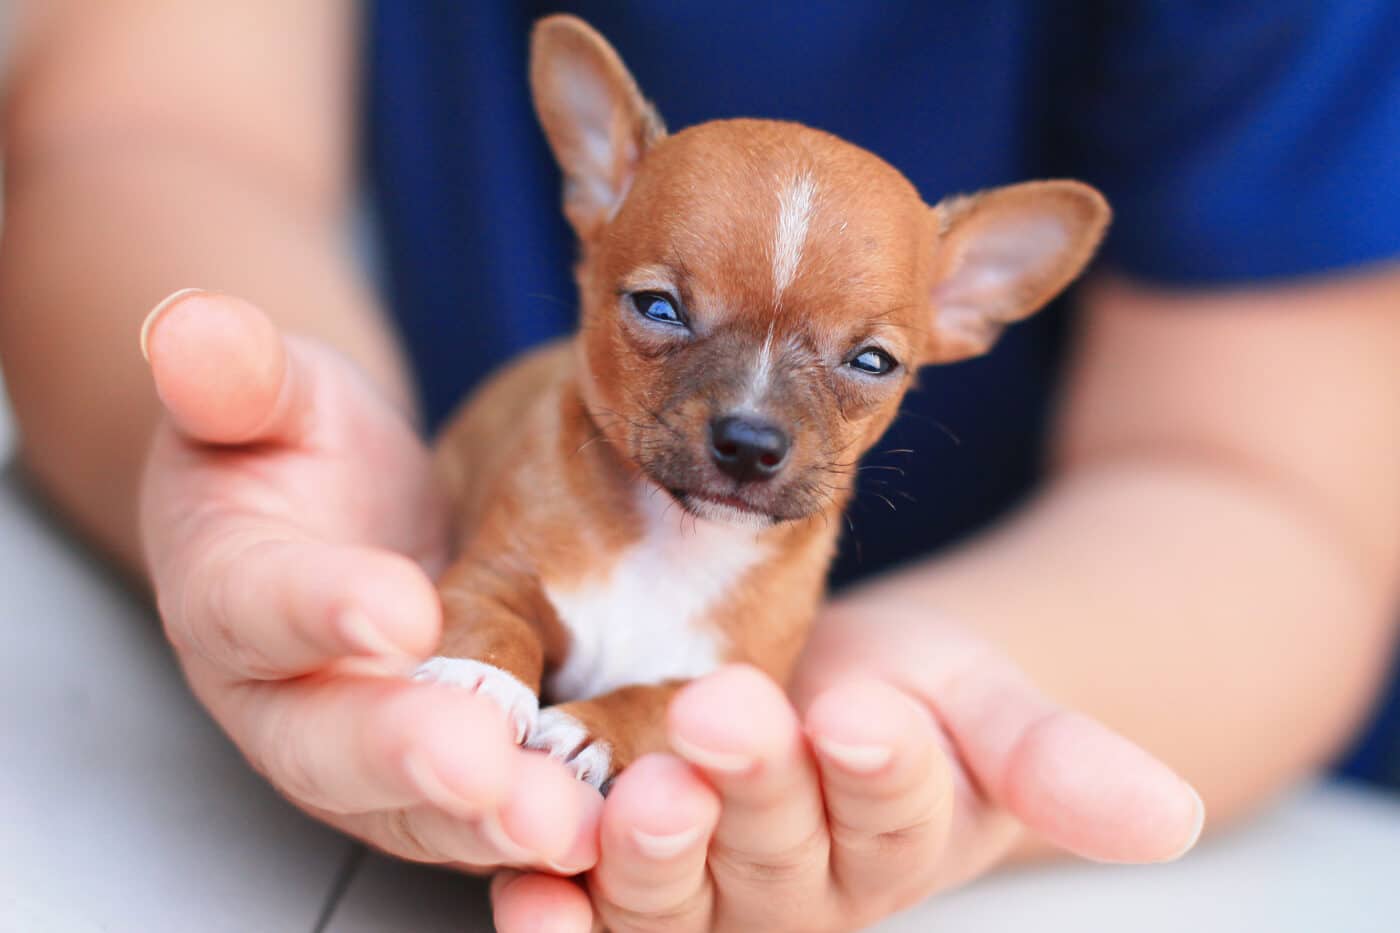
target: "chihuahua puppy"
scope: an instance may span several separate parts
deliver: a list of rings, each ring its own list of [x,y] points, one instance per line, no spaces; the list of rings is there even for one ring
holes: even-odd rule
[[[889,426],[919,366],[965,359],[987,351],[1004,327],[1035,312],[1080,273],[1102,237],[1110,212],[1097,191],[1073,181],[1038,181],[952,198],[929,208],[902,174],[876,156],[826,133],[791,123],[749,119],[714,121],[669,134],[612,47],[582,20],[555,15],[538,23],[532,34],[530,80],[538,116],[564,176],[563,210],[577,235],[581,328],[575,337],[534,351],[497,374],[467,403],[440,440],[438,462],[456,504],[460,554],[438,584],[445,616],[441,648],[415,675],[477,691],[495,700],[513,721],[519,741],[565,762],[578,777],[600,789],[637,756],[666,748],[665,709],[678,687],[726,662],[743,660],[784,682],[818,608],[858,459]]]

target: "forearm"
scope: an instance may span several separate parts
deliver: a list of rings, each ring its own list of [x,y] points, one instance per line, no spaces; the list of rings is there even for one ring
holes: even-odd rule
[[[1334,755],[1368,705],[1390,654],[1392,608],[1323,529],[1266,486],[1208,463],[1124,459],[1079,467],[1055,481],[1013,520],[950,556],[916,566],[849,595],[843,605],[867,618],[920,612],[969,625],[1011,656],[1050,695],[1114,727],[1169,763],[1201,791],[1214,824],[1240,813]]]
[[[0,252],[0,337],[5,376],[20,427],[24,462],[50,495],[97,543],[133,568],[139,562],[135,522],[136,483],[158,406],[135,339],[143,316],[167,293],[187,285],[229,292],[257,302],[288,330],[322,337],[362,363],[386,389],[407,404],[407,381],[388,332],[342,247],[342,216],[298,198],[295,188],[281,189],[250,166],[209,149],[199,141],[155,137],[99,140],[99,145],[11,161],[6,172],[6,226]]]

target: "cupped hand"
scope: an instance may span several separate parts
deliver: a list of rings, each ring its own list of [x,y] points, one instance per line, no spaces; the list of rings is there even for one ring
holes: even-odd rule
[[[819,623],[789,700],[775,684],[749,667],[727,667],[682,691],[671,708],[670,741],[681,757],[653,756],[640,760],[617,779],[601,815],[599,864],[588,874],[588,893],[562,879],[536,874],[504,874],[492,886],[497,922],[503,933],[532,929],[587,930],[596,919],[613,931],[855,930],[987,871],[1029,835],[1086,858],[1117,863],[1172,860],[1193,846],[1205,817],[1199,797],[1186,783],[1141,749],[1089,719],[1055,706],[989,646],[959,627],[922,618],[875,620],[837,611]]]
[[[412,681],[402,676],[435,647],[440,627],[440,607],[428,574],[444,560],[446,509],[434,493],[428,453],[410,424],[349,361],[314,341],[283,337],[259,310],[239,300],[202,291],[175,294],[149,317],[141,339],[167,416],[153,442],[141,492],[141,520],[147,563],[167,633],[194,692],[260,773],[302,809],[392,854],[416,860],[484,867],[510,863],[579,871],[594,863],[600,798],[554,762],[515,747],[503,716],[489,701],[466,692]]]

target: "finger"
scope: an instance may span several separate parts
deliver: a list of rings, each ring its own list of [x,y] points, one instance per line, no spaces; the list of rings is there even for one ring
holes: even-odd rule
[[[557,763],[540,756],[515,750],[520,760],[506,797],[496,809],[473,817],[452,812],[457,804],[440,791],[432,795],[446,805],[431,804],[370,813],[336,814],[311,808],[316,816],[401,858],[424,862],[447,863],[488,870],[502,865],[542,868],[570,875],[589,869],[596,863],[598,823],[601,800],[590,787],[596,806],[571,806],[577,781]]]
[[[495,928],[502,933],[588,933],[594,926],[592,910],[587,896],[579,885],[567,879],[542,874],[501,871],[493,877],[490,890]]]
[[[703,772],[719,793],[723,807],[713,838],[709,863],[723,913],[742,918],[759,930],[786,926],[785,912],[792,903],[821,904],[829,892],[829,842],[817,776],[795,714],[782,691],[768,678],[749,666],[728,666],[680,690],[669,711],[669,736],[673,749]]]
[[[487,825],[495,825],[504,837],[521,845],[528,854],[525,864],[543,865],[563,874],[573,874],[593,867],[598,857],[597,833],[604,801],[595,789],[581,782],[559,762],[541,753],[517,750],[521,760],[508,795]],[[508,861],[521,862],[518,857]]]
[[[923,893],[934,879],[947,839],[954,799],[953,773],[929,713],[906,694],[880,680],[861,678],[843,682],[822,693],[808,709],[804,723],[819,763],[832,843],[832,868],[836,883],[851,903],[870,908],[873,902],[897,899],[904,892]]]
[[[708,845],[719,815],[720,805],[717,795],[685,762],[667,755],[650,755],[636,761],[616,779],[605,806],[600,833],[600,860],[590,879],[590,890],[601,919],[614,933],[661,928],[678,931],[709,929],[713,894],[705,864]]]
[[[337,813],[357,813],[432,804],[459,817],[476,817],[496,809],[514,785],[524,756],[515,746],[505,715],[492,701],[471,692],[384,677],[314,675],[287,682],[230,682],[193,664],[187,668],[193,688],[253,764],[281,790],[302,804]]]
[[[275,679],[307,673],[341,657],[372,657],[395,660],[403,667],[429,654],[440,636],[441,610],[436,591],[423,570],[405,557],[377,549],[328,545],[297,538],[297,533],[262,517],[213,514],[166,535],[153,548],[150,560],[169,637],[182,653],[192,652],[231,678]]]
[[[141,331],[141,349],[150,362],[157,392],[176,425],[190,439],[215,445],[296,441],[303,431],[306,420],[315,408],[310,402],[314,389],[313,372],[287,346],[271,320],[253,305],[233,297],[187,288],[166,298],[147,316]]]
[[[1084,716],[1060,709],[1043,696],[1008,662],[988,652],[927,700],[933,705],[977,780],[990,796],[1055,845],[1090,859],[1114,862],[1154,862],[1175,859],[1189,850],[1199,837],[1205,818],[1203,803],[1192,787],[1144,750]]]

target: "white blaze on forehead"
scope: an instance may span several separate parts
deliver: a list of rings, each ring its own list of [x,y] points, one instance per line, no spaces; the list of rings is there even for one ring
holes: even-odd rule
[[[817,184],[811,174],[804,171],[793,178],[779,194],[779,209],[772,251],[775,301],[781,301],[782,294],[794,279],[801,259],[811,217]]]
[[[803,171],[796,175],[779,193],[779,207],[772,248],[772,255],[775,305],[781,304],[783,293],[795,278],[803,254],[816,194],[816,181],[809,172]],[[744,404],[752,406],[768,385],[772,372],[776,319],[771,322],[750,380],[750,389]]]
[[[754,369],[751,374],[748,392],[743,403],[743,407],[753,408],[767,388],[772,375],[773,353],[776,319],[770,325],[767,335],[759,353]]]
[[[757,371],[765,381],[771,369],[775,326],[775,321],[770,327],[761,350]]]

